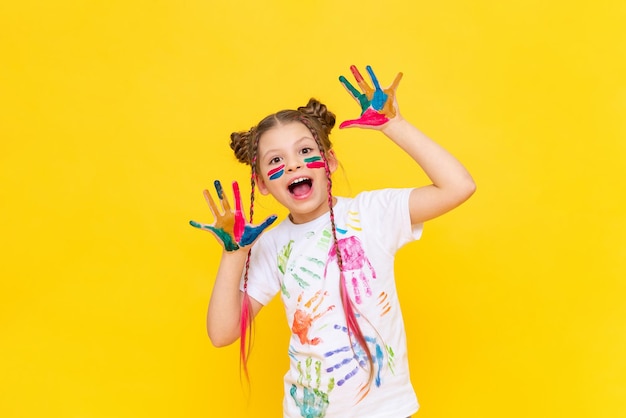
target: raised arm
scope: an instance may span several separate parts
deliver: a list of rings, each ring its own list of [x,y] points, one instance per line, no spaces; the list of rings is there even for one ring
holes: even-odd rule
[[[460,162],[451,154],[403,118],[398,112],[396,117],[383,126],[382,132],[387,136],[415,160],[432,182],[432,184],[416,188],[411,192],[409,204],[412,224],[417,224],[434,218],[445,213],[458,206],[465,201],[474,193],[476,186],[470,174]]]
[[[403,118],[399,111],[396,96],[396,91],[403,73],[397,75],[390,87],[382,89],[371,67],[366,67],[374,87],[370,87],[361,75],[356,67],[352,65],[351,70],[362,93],[355,88],[342,76],[339,80],[361,107],[361,114],[359,118],[343,122],[339,128],[357,127],[380,130],[415,160],[432,182],[433,184],[416,188],[411,192],[409,204],[412,224],[417,224],[434,218],[460,205],[474,193],[476,186],[470,174],[455,157]]]
[[[224,250],[221,259],[211,297],[207,314],[207,332],[212,343],[217,347],[226,346],[236,341],[240,335],[240,323],[243,295],[239,287],[243,271],[251,246],[264,230],[276,220],[276,216],[270,216],[262,223],[256,226],[249,224],[246,220],[241,207],[241,198],[238,184],[234,182],[233,187],[236,209],[232,210],[219,181],[215,181],[215,188],[222,207],[221,212],[208,191],[204,190],[203,194],[216,221],[212,225],[189,221],[193,227],[211,232],[222,245]],[[262,305],[253,299],[251,299],[253,317],[259,312]]]

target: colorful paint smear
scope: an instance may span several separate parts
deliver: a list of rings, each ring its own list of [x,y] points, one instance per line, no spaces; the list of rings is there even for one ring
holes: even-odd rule
[[[219,180],[215,180],[214,182],[214,186],[219,199],[222,201],[224,200],[224,196],[223,189]]]
[[[329,395],[335,386],[335,382],[332,377],[324,390],[321,383],[321,363],[318,359],[313,366],[315,374],[314,377],[311,372],[312,359],[310,357],[305,360],[305,365],[306,369],[302,371],[302,363],[299,361],[298,368],[300,375],[298,379],[298,384],[303,385],[302,394],[298,394],[298,388],[294,383],[290,390],[290,394],[293,400],[300,411],[300,415],[304,418],[324,418],[329,404]]]
[[[374,110],[378,111],[382,110],[383,107],[387,100],[389,96],[383,91],[371,67],[372,66],[366,66],[366,70],[367,70],[374,85],[374,92],[371,98],[371,106]]]
[[[300,294],[297,300],[298,302],[298,307],[295,312],[292,324],[292,332],[299,337],[300,343],[305,344],[316,345],[320,343],[321,339],[317,337],[310,339],[308,335],[311,327],[315,321],[333,309],[334,309],[335,305],[328,306],[325,310],[318,312],[318,311],[328,293],[319,290],[314,296],[304,303],[304,308],[301,309],[303,293]]]
[[[380,315],[381,317],[387,314],[391,309],[391,305],[388,299],[388,294],[384,291],[379,294],[377,306],[381,307],[381,311]]]
[[[233,231],[236,242],[240,242],[246,225],[246,220],[242,209],[241,196],[239,187],[237,182],[235,181],[232,185],[235,201],[235,219]]]
[[[238,249],[239,247],[235,242],[232,236],[228,232],[221,228],[217,228],[211,225],[207,225],[199,223],[194,221],[190,221],[190,225],[196,228],[210,231],[214,233],[217,238],[221,241],[226,251],[233,251]]]
[[[377,78],[370,65],[366,69],[374,86],[374,89],[366,82],[354,64],[350,69],[356,81],[362,92],[360,92],[344,77],[340,75],[339,80],[349,93],[359,104],[361,108],[361,115],[358,119],[348,120],[341,123],[340,128],[355,126],[380,126],[386,123],[392,118],[396,116],[396,112],[393,104],[395,95],[395,91],[402,77],[402,73],[398,73],[391,86],[386,89],[381,88]]]
[[[267,172],[267,177],[268,175],[269,180],[274,180],[280,178],[284,173],[285,164],[280,166],[275,168]]]
[[[348,120],[341,123],[339,127],[342,128],[353,126],[379,126],[384,124],[388,122],[389,118],[385,115],[376,111],[376,110],[369,108],[362,114],[360,118],[352,120]]]
[[[221,183],[217,179],[214,183],[215,188],[222,207],[222,211],[219,210],[207,189],[202,192],[216,221],[212,225],[199,223],[195,221],[190,221],[190,225],[196,228],[212,232],[221,243],[226,251],[234,251],[243,246],[251,245],[265,229],[275,222],[277,218],[275,215],[270,216],[261,224],[254,226],[248,223],[242,209],[241,197],[239,187],[237,182],[233,182],[233,191],[235,199],[235,211],[232,210],[223,190]]]
[[[366,298],[372,296],[372,292],[370,284],[370,279],[376,279],[376,273],[359,240],[356,236],[351,236],[346,238],[340,239],[331,248],[328,253],[328,258],[323,276],[326,277],[328,265],[337,258],[336,251],[336,246],[338,245],[343,262],[343,272],[346,278],[350,277],[356,304],[362,304],[361,285],[364,289]],[[366,267],[370,272],[369,276],[365,274]]]
[[[342,386],[348,380],[354,376],[367,365],[367,355],[361,346],[355,343],[350,346],[345,346],[325,353],[323,357],[330,358],[336,355],[339,357],[343,355],[348,356],[342,359],[337,357],[337,362],[326,369],[327,373],[334,373],[338,371],[342,371],[343,377],[337,381],[337,386]],[[375,337],[369,336],[365,336],[365,341],[374,348],[374,366],[376,371],[375,378],[375,383],[378,388],[382,385],[382,371],[384,360],[384,350]],[[348,329],[344,326],[334,325],[334,329],[339,330],[348,334]],[[363,386],[360,391],[366,390],[360,398],[359,403],[363,398],[369,389]],[[346,367],[351,367],[351,370],[343,369]]]
[[[305,162],[307,167],[313,169],[318,168],[322,168],[326,167],[324,162],[320,156],[313,156],[315,157],[305,158],[304,161]]]
[[[277,217],[276,215],[270,215],[264,222],[260,224],[255,226],[249,225],[245,225],[243,233],[240,240],[238,242],[240,246],[246,246],[252,244],[259,236],[264,230],[276,221]]]

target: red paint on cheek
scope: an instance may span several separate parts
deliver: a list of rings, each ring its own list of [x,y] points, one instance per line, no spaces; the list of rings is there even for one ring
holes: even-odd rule
[[[324,162],[320,156],[316,156],[312,157],[303,159],[305,163],[308,168],[321,168],[325,167],[325,163]]]
[[[317,168],[324,168],[325,166],[324,162],[322,161],[314,161],[316,162],[311,162],[306,164],[307,167],[310,168],[314,169]]]
[[[278,167],[271,170],[267,172],[267,175],[270,180],[274,180],[280,177],[281,177],[284,172],[284,169],[285,165],[282,165]]]

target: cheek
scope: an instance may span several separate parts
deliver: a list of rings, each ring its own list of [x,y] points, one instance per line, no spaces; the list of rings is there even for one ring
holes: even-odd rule
[[[305,162],[307,167],[312,169],[317,168],[322,168],[326,167],[324,162],[320,156],[314,156],[316,157],[305,158],[304,161]]]
[[[268,171],[266,175],[269,180],[275,180],[281,177],[284,173],[284,165],[280,165],[280,166]]]

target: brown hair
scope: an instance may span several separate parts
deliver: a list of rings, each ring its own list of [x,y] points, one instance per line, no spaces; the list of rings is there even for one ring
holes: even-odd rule
[[[311,98],[306,106],[299,107],[297,110],[282,110],[266,117],[248,131],[235,132],[231,134],[230,146],[238,160],[243,163],[249,165],[256,161],[256,156],[259,140],[262,135],[269,130],[277,126],[294,122],[303,122],[303,119],[310,123],[306,126],[317,134],[324,151],[329,151],[332,146],[329,137],[331,130],[335,125],[336,119],[334,114],[328,110],[326,106],[316,99]]]
[[[325,165],[327,180],[328,201],[332,235],[334,243],[333,248],[336,254],[340,275],[340,295],[346,320],[348,333],[351,343],[353,338],[366,354],[369,365],[369,382],[372,382],[374,375],[374,364],[373,357],[357,320],[357,316],[363,318],[350,298],[347,289],[344,273],[343,260],[338,243],[333,206],[332,184],[331,173],[328,163],[327,157],[332,145],[329,137],[336,120],[335,116],[323,103],[312,97],[306,105],[294,110],[283,110],[266,117],[248,131],[235,132],[231,134],[230,146],[233,150],[236,157],[240,162],[251,166],[251,190],[249,223],[253,221],[258,143],[263,134],[274,127],[295,122],[302,123],[309,129],[319,148],[320,153]],[[248,378],[247,362],[251,341],[251,315],[249,297],[247,293],[247,286],[250,256],[249,252],[245,267],[243,288],[244,294],[242,306],[240,350],[243,369]],[[355,344],[351,344],[353,349]]]

